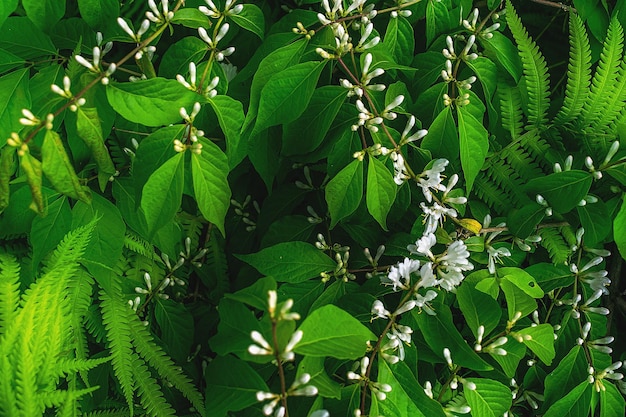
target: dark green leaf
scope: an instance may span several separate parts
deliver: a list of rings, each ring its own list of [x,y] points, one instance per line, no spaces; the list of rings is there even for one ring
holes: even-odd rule
[[[264,34],[265,18],[260,8],[253,4],[243,4],[243,8],[239,14],[231,14],[230,17],[237,25],[257,35],[262,41],[264,38]]]
[[[65,12],[66,0],[48,0],[44,1],[34,0],[22,0],[22,4],[28,17],[36,26],[45,31],[53,27],[63,16]]]
[[[299,376],[305,373],[309,374],[311,378],[309,383],[318,389],[318,395],[327,398],[341,399],[341,385],[329,377],[324,367],[325,357],[305,356],[298,365],[298,376]]]
[[[224,133],[226,140],[226,153],[228,156],[228,162],[231,170],[243,160],[247,153],[247,143],[242,141],[240,131],[245,119],[243,109],[243,105],[238,101],[226,95],[219,95],[208,100],[218,118],[221,128]]]
[[[537,303],[534,298],[529,295],[528,294],[506,278],[500,280],[500,286],[505,295],[507,303],[508,316],[509,320],[513,318],[517,312],[521,312],[523,317],[529,314],[533,311],[537,309]]]
[[[303,322],[299,328],[303,333],[302,339],[293,350],[299,354],[320,357],[328,356],[339,359],[356,359],[363,356],[367,348],[367,342],[376,339],[375,335],[366,327],[351,315],[343,310],[333,305],[327,305],[312,312]]]
[[[0,28],[4,22],[9,15],[14,12],[18,5],[18,0],[5,0],[1,2],[0,3]]]
[[[0,136],[5,140],[10,137],[12,132],[19,132],[22,127],[18,120],[22,117],[22,109],[31,107],[31,99],[29,91],[29,69],[25,69],[12,72],[4,76],[0,77]]]
[[[565,396],[569,392],[578,384],[578,381],[584,380],[588,375],[587,371],[588,365],[585,355],[584,349],[580,346],[574,346],[566,356],[560,361],[558,365],[545,379],[544,403],[543,405],[544,409],[549,408],[554,403]]]
[[[459,145],[456,124],[450,107],[446,106],[436,117],[428,129],[428,134],[422,140],[421,147],[428,150],[433,154],[447,159],[453,161],[458,159],[459,151]]]
[[[268,307],[268,291],[272,290],[276,291],[277,286],[275,280],[271,277],[263,277],[254,282],[253,284],[234,293],[226,293],[224,297],[244,303],[262,311],[266,310]]]
[[[508,215],[506,224],[513,235],[521,239],[525,239],[536,231],[536,227],[544,217],[545,213],[545,207],[533,202],[533,203],[528,204],[517,210],[512,210]]]
[[[555,356],[554,341],[554,331],[552,325],[548,323],[544,323],[536,326],[523,329],[517,332],[519,334],[523,336],[527,335],[531,338],[528,340],[524,339],[523,343],[536,354],[539,359],[547,365],[550,365]]]
[[[194,193],[200,210],[205,219],[216,225],[223,235],[225,235],[224,220],[229,207],[231,194],[227,179],[228,170],[228,162],[227,157],[217,145],[210,141],[204,138],[200,138],[199,142],[203,147],[200,154],[198,154],[192,150],[191,163]]]
[[[257,403],[256,394],[259,391],[267,392],[269,390],[263,378],[251,367],[245,362],[230,355],[228,356],[219,356],[210,361],[206,369],[206,398],[205,403],[207,416],[222,417],[226,416],[228,412],[241,410]]]
[[[622,199],[622,203],[619,211],[615,217],[613,221],[614,239],[620,253],[623,259],[626,259],[626,233],[622,233],[626,228],[626,199],[623,194]]]
[[[387,230],[386,219],[390,209],[395,199],[397,186],[394,181],[391,173],[383,163],[374,157],[370,157],[368,167],[366,201],[368,210],[385,231]]]
[[[331,228],[335,226],[339,221],[347,217],[357,209],[360,203],[363,192],[363,161],[354,160],[347,166],[340,171],[334,178],[330,180],[325,189],[325,196],[331,217]]]
[[[56,49],[49,36],[44,33],[39,29],[26,17],[8,17],[4,23],[0,31],[0,48],[4,49],[24,59],[29,60],[34,58],[56,54]],[[28,36],[24,36],[23,33],[28,33]]]
[[[197,8],[191,7],[179,9],[171,20],[171,23],[178,24],[194,29],[207,26],[208,22],[208,17],[201,12]]]
[[[524,270],[536,279],[540,286],[545,292],[549,292],[557,288],[567,287],[573,284],[575,279],[573,274],[566,265],[556,265],[549,263],[537,263],[532,265],[531,265]]]
[[[30,233],[31,239],[33,268],[36,270],[40,261],[52,250],[56,247],[56,246],[71,229],[72,221],[72,213],[67,198],[60,198],[48,205],[48,214],[44,217],[37,216],[33,220]]]
[[[611,217],[604,202],[599,200],[595,203],[591,204],[587,204],[583,206],[577,206],[577,211],[580,218],[581,224],[585,231],[584,236],[584,242],[586,247],[595,247],[611,232]]]
[[[398,16],[398,17],[390,19],[384,38],[383,44],[392,54],[396,62],[402,65],[409,65],[413,58],[415,43],[415,36],[411,25],[403,16]]]
[[[171,221],[180,207],[183,190],[184,178],[184,153],[177,153],[152,173],[143,188],[140,205],[145,215],[147,230],[149,238],[152,238],[159,229]]]
[[[91,194],[88,187],[82,185],[74,170],[73,166],[67,154],[63,144],[58,134],[51,130],[47,130],[44,138],[44,142],[42,148],[42,169],[47,178],[52,184],[57,191],[72,198],[86,202],[91,202]]]
[[[318,148],[325,138],[331,125],[335,119],[346,97],[346,91],[343,87],[337,86],[326,86],[316,89],[306,110],[298,119],[284,126],[282,154],[287,155],[299,155],[308,153]]]
[[[482,43],[485,49],[485,53],[491,60],[495,62],[507,72],[511,75],[516,84],[519,82],[522,74],[522,65],[521,60],[518,54],[517,48],[513,45],[512,41],[500,32],[494,31],[492,34],[492,38],[488,39],[481,37],[478,38]]]
[[[159,76],[166,78],[175,78],[178,73],[188,78],[190,62],[199,63],[204,57],[208,50],[207,44],[196,36],[188,36],[171,45],[165,52],[159,66]]]
[[[475,178],[482,167],[489,147],[488,133],[483,125],[482,121],[478,120],[467,111],[465,107],[458,107],[458,119],[459,139],[461,163],[466,183],[466,191],[468,195],[472,188]]]
[[[544,296],[544,292],[537,283],[534,277],[527,272],[519,268],[513,267],[503,267],[498,269],[498,275],[508,280],[530,296],[534,298],[541,298]]]
[[[25,61],[21,58],[16,55],[9,52],[3,49],[0,49],[0,73],[4,73],[15,68],[21,67]]]
[[[143,124],[147,126],[159,126],[177,122],[182,119],[179,113],[181,106],[190,110],[196,101],[203,101],[201,96],[187,89],[175,80],[159,78],[151,78],[151,79],[125,83],[113,83],[108,85],[106,91],[109,102],[113,108],[125,118],[130,121]]]
[[[457,289],[457,299],[462,313],[474,335],[477,336],[477,330],[480,325],[484,326],[484,334],[487,335],[496,328],[502,314],[499,303],[490,296],[478,290],[468,282],[463,282]]]
[[[544,417],[561,417],[565,416],[572,417],[588,417],[590,410],[590,406],[592,394],[592,385],[586,380],[584,380],[566,395],[560,399],[550,407],[544,415]]]
[[[483,417],[499,417],[505,413],[510,407],[512,403],[511,392],[508,387],[497,381],[485,378],[468,378],[469,381],[475,384],[476,389],[468,389],[466,384],[464,391],[465,397],[472,410],[472,415]]]
[[[262,331],[260,325],[252,312],[243,304],[237,301],[228,299],[222,299],[219,304],[218,309],[220,317],[217,334],[209,339],[209,344],[213,351],[222,356],[233,353],[245,360],[250,360],[256,358],[248,352],[248,348],[253,342],[250,336],[252,330]]]
[[[116,170],[104,141],[100,118],[99,119],[97,108],[79,107],[76,113],[77,114],[76,131],[89,148],[98,168],[98,178],[101,191],[104,191],[110,177],[114,174]]]
[[[319,77],[327,61],[305,62],[288,68],[272,76],[265,85],[261,93],[257,118],[254,131],[259,132],[273,125],[290,122],[298,118],[306,109],[313,94]]]
[[[605,417],[620,416],[625,414],[626,403],[623,396],[614,384],[609,382],[605,378],[603,385],[605,389],[600,391],[600,417]]]
[[[78,7],[82,18],[92,29],[101,31],[108,26],[120,15],[120,2],[117,0],[78,0]]]
[[[588,172],[576,170],[571,170],[550,174],[543,177],[533,179],[526,184],[525,190],[533,200],[538,193],[543,196],[554,210],[559,213],[567,213],[579,204],[580,201],[588,194],[592,181],[592,175]]]
[[[325,271],[334,270],[336,263],[321,251],[314,246],[304,242],[284,242],[270,247],[253,254],[241,255],[235,255],[240,259],[256,268],[260,272],[265,275],[274,277],[279,282],[288,282],[295,283],[304,281],[319,276],[320,273]]]

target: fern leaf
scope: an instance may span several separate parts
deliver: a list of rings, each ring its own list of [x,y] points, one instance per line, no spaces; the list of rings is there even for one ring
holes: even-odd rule
[[[147,258],[152,259],[156,259],[157,257],[154,251],[153,245],[152,245],[147,241],[140,237],[132,233],[127,232],[124,238],[124,247],[138,254],[142,255]]]
[[[556,264],[562,264],[567,262],[571,254],[570,246],[566,243],[560,232],[555,228],[541,228],[538,232],[542,239],[541,244],[548,252],[553,263]]]
[[[150,371],[143,361],[135,355],[133,359],[136,383],[138,389],[140,401],[145,411],[152,417],[172,417],[176,415],[175,412],[165,399],[159,385],[151,374]]]
[[[523,182],[526,182],[539,176],[543,175],[543,172],[533,157],[522,148],[519,142],[513,142],[501,151],[501,155],[515,171]]]
[[[590,126],[607,111],[611,112],[615,109],[607,108],[605,100],[614,93],[617,86],[617,79],[622,58],[624,34],[623,29],[615,16],[610,23],[597,68],[592,80],[591,88],[582,110],[581,117],[581,122],[584,127]]]
[[[527,198],[521,190],[523,189],[523,183],[513,169],[503,160],[497,157],[491,159],[490,163],[487,166],[487,173],[492,182],[494,182],[504,194],[505,192],[509,197],[508,205],[520,206],[527,201]]]
[[[110,297],[105,291],[101,291],[100,296],[103,321],[105,327],[107,331],[108,344],[111,352],[113,369],[122,389],[122,391],[131,411],[131,417],[133,414],[133,399],[134,389],[133,366],[132,359],[135,354],[132,349],[131,334],[131,330],[128,323],[137,318],[129,306],[118,300]]]
[[[605,108],[605,111],[600,113],[600,117],[595,120],[591,126],[590,132],[605,132],[607,133],[614,132],[616,128],[616,123],[625,107],[626,95],[626,61],[622,60],[614,89],[606,99],[604,104]]]
[[[500,101],[500,109],[502,125],[509,133],[512,139],[516,139],[523,134],[523,121],[522,100],[520,94],[519,89],[514,87],[503,81],[499,85],[498,90],[498,94]]]
[[[67,265],[77,266],[80,258],[82,257],[89,242],[97,221],[94,219],[89,223],[73,230],[68,233],[59,244],[51,256],[49,261],[46,266],[49,271],[60,266]],[[68,276],[72,275],[71,272]]]
[[[17,310],[20,298],[19,274],[20,270],[18,262],[12,255],[0,252],[0,300],[2,300],[0,303],[0,338],[6,329],[14,320],[17,314]]]
[[[114,409],[110,410],[100,410],[88,412],[83,414],[83,417],[128,417],[129,413],[129,409]]]
[[[0,368],[3,372],[0,372],[0,415],[5,416],[11,416],[18,415],[19,413],[17,398],[15,390],[15,380],[12,365],[9,358],[8,352],[4,352],[0,351]]]
[[[539,128],[545,124],[549,107],[549,75],[546,62],[537,45],[529,36],[514,8],[509,0],[507,0],[506,7],[506,20],[517,44],[522,62],[524,75],[528,94],[528,124],[532,127]]]
[[[137,351],[158,373],[160,377],[168,381],[184,395],[193,405],[198,410],[203,410],[204,408],[202,395],[196,389],[190,380],[174,363],[161,347],[155,343],[151,334],[147,328],[137,319],[130,322],[134,338],[134,343]]]
[[[508,200],[508,196],[504,193],[494,184],[490,181],[487,176],[481,174],[476,177],[474,191],[479,198],[499,213],[503,213],[509,207]]]
[[[591,53],[588,36],[583,21],[577,14],[572,12],[569,17],[569,35],[570,51],[567,75],[568,77],[565,92],[565,97],[562,107],[556,117],[557,122],[563,124],[570,122],[576,119],[581,113],[591,85]]]

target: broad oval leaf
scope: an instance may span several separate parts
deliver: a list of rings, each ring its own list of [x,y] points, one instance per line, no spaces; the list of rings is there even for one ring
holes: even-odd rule
[[[466,190],[468,194],[471,190],[475,179],[483,165],[489,146],[488,133],[482,123],[473,116],[463,107],[459,107],[457,112],[458,118],[459,141],[461,162],[466,183]]]
[[[102,30],[113,22],[120,14],[120,2],[117,0],[78,0],[78,6],[82,19],[94,30]]]
[[[161,339],[168,348],[168,351],[177,362],[181,363],[185,361],[190,353],[194,337],[194,319],[183,303],[169,299],[163,300],[156,296],[154,306],[154,312],[156,321],[161,331]]]
[[[242,10],[237,14],[230,14],[229,16],[238,26],[253,33],[263,41],[265,29],[265,18],[261,9],[257,6],[253,4],[243,4]]]
[[[369,157],[367,180],[366,203],[369,212],[385,231],[387,230],[386,219],[395,199],[397,187],[394,181],[391,173],[383,163],[374,157]]]
[[[429,150],[434,155],[446,158],[451,161],[457,160],[459,153],[459,144],[457,140],[457,127],[450,107],[446,106],[442,111],[438,113],[428,130],[428,134],[423,138],[421,144],[422,148]]]
[[[187,89],[175,80],[166,79],[157,77],[142,81],[123,83],[114,83],[107,85],[106,92],[109,102],[114,109],[127,120],[149,126],[159,126],[177,122],[182,119],[179,113],[181,106],[189,110],[196,102],[204,100],[201,96]]]
[[[565,416],[572,417],[587,417],[589,414],[593,386],[586,379],[579,384],[566,395],[553,404],[544,415],[544,417],[561,417]]]
[[[367,341],[376,340],[376,336],[366,327],[350,314],[334,305],[330,304],[313,311],[303,322],[299,328],[303,333],[302,340],[294,347],[294,352],[304,355],[317,356],[327,356],[339,359],[356,359],[363,356],[367,348]]]
[[[186,75],[189,71],[189,62],[199,63],[204,57],[208,50],[207,44],[196,36],[188,36],[171,45],[165,52],[159,66],[159,76],[166,78],[175,78],[177,74]]]
[[[4,76],[0,77],[0,137],[4,139],[9,138],[12,132],[19,132],[22,127],[18,120],[22,117],[22,109],[31,107],[31,97],[29,91],[29,70],[25,69],[12,72]]]
[[[468,403],[471,408],[473,416],[488,417],[500,417],[509,409],[512,403],[511,390],[503,384],[497,381],[485,378],[468,378],[469,381],[475,384],[476,389],[467,389],[467,384],[464,389],[464,393]]]
[[[231,170],[244,159],[247,153],[247,142],[242,141],[240,131],[245,119],[242,103],[226,95],[219,95],[208,100],[209,103],[218,117],[219,122],[226,139],[226,153],[228,157],[228,163]]]
[[[192,152],[191,159],[193,186],[196,199],[199,208],[204,217],[209,221],[217,226],[224,236],[225,234],[224,223],[224,219],[230,203],[231,194],[227,179],[228,171],[228,161],[226,156],[218,146],[204,138],[200,138],[199,142],[203,147],[200,154]]]
[[[543,196],[554,210],[559,213],[567,213],[577,206],[580,202],[588,193],[592,183],[592,175],[588,172],[577,170],[571,170],[551,174],[544,177],[536,178],[527,183],[525,190],[534,201],[537,193]]]
[[[264,275],[273,277],[279,282],[289,282],[293,283],[302,282],[318,276],[322,272],[333,270],[336,266],[336,262],[314,246],[308,243],[294,241],[296,242],[284,242],[264,249],[254,254],[236,255],[236,257],[251,265]]]
[[[97,108],[79,107],[76,113],[77,116],[76,129],[78,136],[86,143],[89,148],[98,168],[98,178],[101,191],[104,191],[110,177],[114,174],[116,170],[104,141],[100,118],[99,119]]]
[[[331,223],[330,227],[333,228],[339,221],[353,213],[358,207],[362,198],[363,188],[363,161],[354,160],[349,165],[345,167],[326,185],[325,192],[325,196],[331,216]]]
[[[558,365],[545,379],[545,397],[543,407],[546,409],[569,392],[576,386],[578,381],[584,380],[588,375],[587,370],[589,366],[585,356],[585,352],[581,346],[574,346],[566,356],[562,359]]]
[[[622,195],[622,203],[619,211],[615,217],[613,221],[614,239],[620,253],[623,259],[626,259],[626,233],[614,233],[617,231],[622,231],[626,230],[626,195]]]
[[[499,276],[505,278],[515,285],[531,297],[536,298],[540,298],[544,296],[544,292],[532,275],[522,269],[514,267],[503,267],[498,269]]]
[[[177,153],[157,169],[148,179],[143,189],[140,205],[145,215],[148,235],[150,240],[159,229],[172,220],[180,206],[182,197],[184,180],[184,153]]]
[[[542,362],[549,366],[556,355],[554,345],[554,331],[552,325],[548,323],[544,323],[536,326],[523,329],[517,332],[519,334],[523,336],[527,335],[531,337],[527,340],[525,337],[523,342],[529,349],[533,351]]]
[[[194,29],[201,27],[205,27],[207,24],[207,16],[194,7],[188,7],[186,8],[182,8],[175,12],[174,17],[170,21],[171,23],[180,25]]]
[[[313,94],[320,75],[327,61],[325,60],[317,62],[313,61],[301,63],[288,68],[272,76],[265,85],[261,93],[257,118],[253,133],[258,132],[277,124],[290,122],[298,118],[306,109]]]

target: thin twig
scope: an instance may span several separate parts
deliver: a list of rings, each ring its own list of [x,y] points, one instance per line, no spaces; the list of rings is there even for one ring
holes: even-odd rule
[[[533,2],[547,6],[558,8],[559,8],[566,12],[571,11],[575,13],[577,13],[576,9],[570,6],[564,4],[560,2],[556,2],[548,0],[530,0]]]

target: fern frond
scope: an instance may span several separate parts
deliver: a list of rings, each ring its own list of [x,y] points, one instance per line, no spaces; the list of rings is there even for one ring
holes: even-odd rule
[[[140,254],[147,258],[152,259],[156,259],[157,257],[152,244],[140,237],[131,232],[127,232],[124,238],[124,247],[138,254]]]
[[[63,390],[49,391],[41,393],[38,398],[42,405],[47,408],[60,407],[64,408],[68,407],[75,408],[71,406],[77,399],[96,390],[98,387],[90,387],[79,390]]]
[[[522,148],[520,142],[513,142],[501,151],[501,157],[506,160],[509,165],[513,168],[523,182],[526,182],[543,174],[543,172],[533,157]]]
[[[538,232],[542,239],[540,243],[548,252],[553,263],[556,264],[562,264],[568,261],[571,254],[571,250],[569,245],[565,241],[558,229],[554,228],[541,228]]]
[[[88,371],[104,363],[110,362],[112,358],[111,356],[102,357],[91,359],[65,359],[58,361],[57,366],[60,375],[68,375],[77,373],[81,371]]]
[[[626,96],[626,61],[622,60],[614,89],[604,102],[605,111],[601,112],[600,117],[595,120],[591,126],[590,132],[614,132],[616,128],[616,122],[625,108]]]
[[[172,417],[176,415],[175,412],[163,396],[160,386],[150,372],[149,368],[136,356],[133,358],[136,383],[138,389],[140,401],[143,407],[151,417]]]
[[[110,410],[100,410],[88,412],[83,414],[83,417],[128,417],[129,413],[129,409],[114,409]]]
[[[522,100],[520,94],[519,89],[509,85],[506,81],[499,82],[498,93],[500,104],[501,124],[508,131],[512,139],[516,139],[523,134],[523,119]]]
[[[109,346],[111,353],[114,372],[120,384],[123,394],[132,413],[134,388],[133,365],[132,359],[135,354],[132,347],[130,322],[137,317],[128,305],[120,301],[109,296],[105,291],[101,291],[100,294],[103,323],[107,331],[108,346]]]
[[[0,252],[0,300],[2,300],[0,303],[0,337],[3,335],[6,329],[14,320],[17,314],[17,310],[20,298],[20,290],[19,277],[20,267],[15,257],[9,254]]]
[[[102,344],[106,340],[107,332],[104,323],[102,322],[102,318],[101,314],[99,314],[97,305],[93,305],[89,307],[87,314],[86,313],[85,317],[84,325],[87,330],[95,339],[96,343]]]
[[[576,119],[581,113],[591,85],[591,53],[588,36],[583,21],[577,14],[572,12],[569,17],[569,37],[570,49],[565,96],[562,107],[556,117],[556,122],[562,124],[568,123]]]
[[[581,123],[583,127],[591,126],[593,122],[600,118],[604,112],[615,110],[607,108],[605,101],[614,93],[617,85],[617,78],[622,60],[624,34],[623,29],[615,16],[610,22],[606,38],[605,39],[597,68],[592,80],[591,87],[587,99],[584,104],[581,114]]]
[[[148,363],[152,367],[157,371],[160,377],[168,381],[186,397],[193,405],[198,410],[203,410],[204,408],[202,395],[196,389],[190,380],[174,363],[161,347],[155,343],[151,334],[147,328],[137,319],[130,322],[134,338],[134,343],[137,351]]]
[[[509,207],[508,200],[508,196],[504,193],[484,175],[479,174],[475,180],[474,191],[479,198],[499,213],[503,213]]]
[[[506,1],[506,19],[510,30],[518,46],[520,56],[522,61],[523,69],[528,95],[528,104],[527,109],[528,123],[530,127],[539,128],[545,124],[549,107],[549,76],[547,64],[537,45],[529,36],[514,8],[509,0]]]
[[[13,371],[13,367],[10,361],[9,356],[6,352],[0,352],[0,368],[3,372],[0,372],[0,415],[5,416],[19,415],[18,402],[15,390],[15,380]]]
[[[77,266],[78,262],[83,255],[88,244],[91,238],[92,233],[98,220],[94,219],[89,223],[83,226],[81,226],[67,233],[54,251],[46,265],[47,270],[51,270],[64,265],[68,265]],[[73,274],[68,273],[68,277]]]
[[[541,167],[545,171],[552,172],[554,162],[556,162],[556,158],[553,154],[553,151],[547,141],[542,138],[537,130],[530,130],[519,138],[519,144],[527,153],[531,155],[534,159]]]
[[[498,188],[508,195],[508,206],[520,206],[527,201],[527,198],[521,190],[523,189],[523,183],[513,169],[503,160],[498,157],[493,157],[487,165],[487,174],[491,181],[498,186]]]

